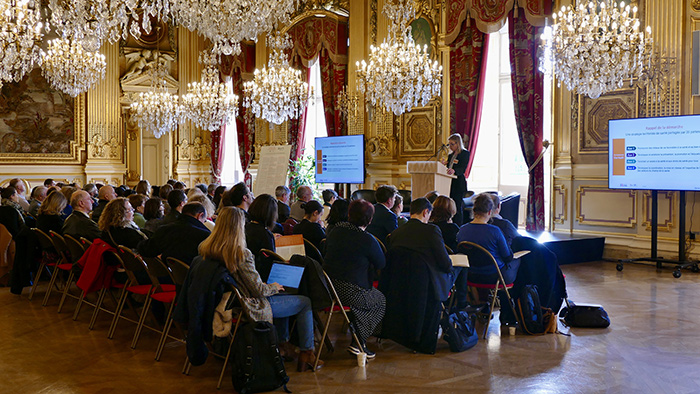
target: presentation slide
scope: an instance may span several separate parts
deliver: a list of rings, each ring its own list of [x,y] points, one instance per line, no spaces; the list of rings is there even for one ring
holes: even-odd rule
[[[666,190],[700,190],[700,116],[677,116],[667,117],[609,120],[609,187],[613,189]]]
[[[316,170],[315,179],[317,183],[364,183],[364,135],[353,135],[351,136],[345,136],[318,138],[315,139],[316,158]]]

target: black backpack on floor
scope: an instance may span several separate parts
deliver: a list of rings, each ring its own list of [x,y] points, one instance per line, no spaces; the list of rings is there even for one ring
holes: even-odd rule
[[[552,310],[541,306],[536,285],[525,285],[519,297],[516,301],[516,307],[517,317],[520,323],[522,329],[526,334],[533,335],[538,335],[558,332],[556,316]]]
[[[283,386],[285,392],[290,393],[286,386],[289,378],[285,370],[283,360],[278,350],[276,332],[273,325],[267,322],[244,323],[239,329],[234,340],[232,382],[236,391],[241,394],[271,391]]]

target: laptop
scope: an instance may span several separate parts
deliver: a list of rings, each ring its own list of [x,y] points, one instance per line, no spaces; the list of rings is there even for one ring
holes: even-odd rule
[[[304,267],[281,263],[273,263],[267,282],[268,283],[278,283],[288,289],[298,289],[304,272]]]

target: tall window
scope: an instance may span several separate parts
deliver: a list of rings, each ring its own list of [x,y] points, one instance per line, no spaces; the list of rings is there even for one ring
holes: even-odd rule
[[[238,142],[238,137],[236,119],[232,118],[226,125],[225,133],[222,135],[224,147],[223,150],[223,160],[222,167],[221,184],[230,188],[237,183],[244,181],[244,175],[241,163]],[[227,89],[232,89],[232,81],[230,77],[226,80]]]
[[[321,78],[320,63],[318,57],[310,63],[309,72],[310,70],[309,87],[313,93],[313,100],[309,104],[307,108],[307,113],[305,121],[305,134],[304,138],[305,142],[304,147],[305,147],[304,154],[313,156],[314,152],[315,142],[315,137],[326,137],[328,134],[325,120]]]
[[[489,40],[484,99],[478,143],[472,169],[468,181],[468,187],[477,193],[487,191],[500,191],[503,196],[516,192],[522,195],[518,223],[524,224],[526,212],[526,202],[529,179],[527,166],[522,153],[516,125],[513,103],[508,30],[507,22],[499,32],[490,34]],[[551,82],[546,81],[544,99],[544,139],[550,139],[551,105],[551,93],[549,89]],[[544,159],[545,173],[545,213],[549,216],[549,163],[547,154]],[[544,222],[548,223],[548,216]]]

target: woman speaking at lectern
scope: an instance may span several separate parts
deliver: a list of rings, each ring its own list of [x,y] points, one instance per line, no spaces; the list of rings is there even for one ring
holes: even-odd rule
[[[443,164],[447,165],[447,174],[454,175],[458,177],[451,180],[450,196],[455,202],[457,211],[452,221],[460,227],[463,223],[463,197],[467,190],[467,185],[465,175],[470,157],[470,152],[464,147],[462,137],[458,134],[452,134],[448,140],[448,145],[451,152],[448,156],[447,162]]]

